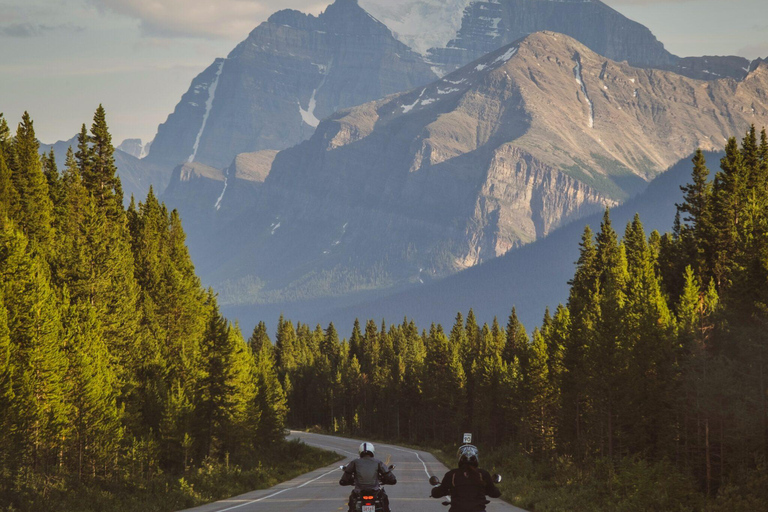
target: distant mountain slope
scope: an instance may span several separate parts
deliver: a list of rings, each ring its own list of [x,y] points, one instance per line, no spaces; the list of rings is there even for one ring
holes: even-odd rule
[[[147,160],[172,168],[183,162],[198,162],[221,169],[228,166],[238,154],[266,149],[277,150],[288,148],[310,137],[321,120],[338,109],[358,105],[432,81],[436,76],[422,57],[395,39],[387,27],[373,18],[353,0],[338,0],[317,17],[292,10],[278,11],[257,28],[224,59],[219,59],[196,78],[166,122],[160,126]]]
[[[300,300],[342,297],[358,292],[378,291],[426,282],[501,256],[510,250],[546,236],[560,226],[623,201],[645,189],[649,181],[698,147],[718,150],[728,136],[741,136],[751,123],[768,125],[768,65],[759,66],[746,80],[697,81],[668,72],[635,68],[603,58],[570,37],[548,32],[533,35],[489,55],[431,85],[338,113],[323,122],[310,140],[278,154],[267,179],[246,213],[215,232],[208,248],[194,255],[206,282],[215,286],[226,304],[286,303]]]
[[[458,311],[465,313],[472,307],[482,322],[491,321],[494,316],[504,320],[514,305],[524,324],[530,329],[540,324],[546,307],[554,308],[568,299],[568,282],[573,276],[579,252],[579,243],[585,226],[590,225],[595,232],[599,229],[602,213],[598,212],[558,229],[547,237],[527,246],[513,250],[504,256],[446,278],[407,288],[384,297],[374,298],[370,295],[360,294],[345,299],[245,306],[228,305],[225,309],[230,317],[239,319],[245,330],[263,320],[273,327],[279,315],[309,323],[351,325],[355,318],[396,321],[406,317],[415,319],[418,325],[429,325],[432,321],[450,325]],[[648,234],[654,229],[663,233],[671,230],[676,204],[682,197],[679,187],[690,181],[692,165],[689,158],[685,158],[653,181],[644,192],[611,211],[614,226],[621,234],[627,222],[638,212]],[[714,174],[723,154],[707,152],[708,165]]]
[[[429,59],[440,69],[449,72],[526,35],[545,30],[563,33],[576,39],[597,53],[616,61],[626,61],[633,66],[671,70],[688,77],[705,80],[729,77],[740,80],[746,77],[751,61],[739,56],[717,57],[690,57],[682,59],[668,52],[648,28],[626,17],[599,0],[473,0],[466,6],[460,28],[454,38],[444,46],[437,46],[428,50]],[[398,20],[394,22],[407,26],[408,20]]]
[[[514,305],[528,329],[540,325],[546,307],[554,308],[568,299],[568,281],[572,278],[579,253],[579,245],[585,226],[589,225],[596,233],[599,229],[603,213],[597,213],[562,228],[536,243],[512,251],[505,256],[424,287],[419,287],[381,299],[327,313],[329,318],[338,319],[344,325],[356,317],[398,319],[406,315],[414,317],[419,325],[425,325],[432,321],[450,323],[458,311],[466,312],[472,307],[482,321],[491,321],[493,317],[506,318]],[[674,204],[682,201],[682,194],[679,187],[690,182],[692,165],[687,157],[653,181],[643,193],[611,211],[614,228],[622,234],[627,223],[639,212],[648,236],[654,229],[664,233],[671,230],[676,209]],[[722,153],[706,152],[708,164],[713,173],[717,170]]]
[[[124,195],[124,204],[129,204],[132,194],[138,200],[143,200],[147,195],[151,185],[157,190],[164,190],[170,181],[172,175],[162,167],[137,158],[117,148],[114,154],[116,164],[121,181]],[[48,152],[53,149],[60,172],[65,165],[67,149],[71,147],[77,152],[77,136],[67,141],[59,141],[52,145],[40,144],[40,152]]]
[[[562,33],[571,36],[595,52],[616,61],[628,61],[632,66],[645,67],[672,66],[678,59],[666,50],[649,29],[629,19],[598,0],[491,0],[487,1],[472,1],[466,8],[460,30],[454,39],[444,48],[434,48],[430,50],[431,60],[449,70],[457,68],[507,44],[535,32],[546,30]]]

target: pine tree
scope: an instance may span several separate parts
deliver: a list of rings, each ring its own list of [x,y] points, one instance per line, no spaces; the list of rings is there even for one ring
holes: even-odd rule
[[[271,338],[270,340],[266,325],[263,321],[258,323],[249,339],[248,343],[255,357],[260,357],[265,348],[270,354],[273,348]]]
[[[230,341],[230,327],[214,304],[208,319],[202,346],[203,375],[199,382],[195,407],[196,438],[200,444],[199,448],[201,457],[217,457],[224,454],[221,450],[227,430],[230,428],[230,415],[228,410],[233,404],[233,395],[235,390],[231,377],[233,353]],[[215,299],[209,295],[209,299],[212,303]]]
[[[69,451],[79,479],[84,477],[85,472],[93,473],[106,465],[112,465],[120,447],[122,434],[122,409],[118,404],[119,384],[111,362],[111,357],[102,333],[94,308],[85,301],[71,307],[66,317],[68,370],[67,376],[69,401],[72,405],[71,423],[73,447]]]
[[[121,182],[118,176],[114,158],[114,149],[106,120],[106,111],[100,104],[94,115],[89,141],[91,145],[89,152],[89,165],[83,169],[83,177],[86,187],[95,197],[100,208],[105,208],[109,212],[108,216],[112,219],[116,219],[118,215],[122,213],[122,207],[123,195]]]
[[[5,298],[11,342],[10,366],[16,371],[13,381],[13,397],[6,419],[11,426],[10,459],[16,468],[26,466],[38,470],[43,470],[55,464],[59,450],[61,436],[65,428],[68,409],[65,399],[66,390],[65,375],[67,364],[61,347],[62,333],[60,306],[49,282],[48,266],[30,245],[28,239],[6,220],[0,220],[0,275],[4,276],[0,283],[0,294]]]
[[[47,252],[53,244],[54,232],[52,227],[53,215],[53,205],[51,201],[47,182],[43,171],[39,154],[39,143],[36,137],[33,124],[29,114],[25,112],[13,143],[18,168],[14,173],[14,185],[19,194],[20,206],[17,222],[30,240],[36,242]]]
[[[594,339],[587,347],[586,357],[589,362],[589,378],[587,382],[587,388],[595,407],[595,415],[591,417],[593,442],[603,443],[607,450],[607,455],[612,458],[615,454],[615,444],[617,433],[617,412],[622,404],[621,383],[626,373],[628,362],[628,348],[626,342],[625,318],[626,310],[626,287],[628,279],[628,265],[624,246],[619,244],[616,233],[613,229],[610,218],[610,213],[607,209],[597,239],[597,253],[596,258],[601,274],[599,280],[599,295],[596,296],[599,314],[594,329]]]
[[[584,231],[580,245],[580,254],[574,278],[570,282],[571,289],[567,306],[572,320],[568,342],[564,348],[563,361],[564,369],[561,392],[562,408],[562,418],[560,428],[562,443],[567,443],[572,450],[582,451],[586,442],[586,433],[585,416],[587,408],[587,385],[590,375],[587,360],[588,347],[592,346],[595,340],[596,326],[600,316],[599,299],[599,276],[598,255],[592,231],[588,225]]]
[[[745,168],[742,154],[735,138],[730,138],[726,147],[726,155],[721,161],[721,171],[716,174],[713,187],[712,214],[712,220],[715,232],[713,239],[714,244],[713,251],[715,258],[712,270],[719,288],[728,287],[733,265],[733,258],[737,249],[736,244],[742,210],[745,186]]]
[[[7,164],[2,151],[0,151],[0,217],[17,218],[18,212],[20,198],[12,180],[11,171]]]
[[[519,320],[517,315],[516,308],[513,307],[506,328],[505,345],[502,354],[503,361],[508,364],[514,361],[515,358],[520,358],[529,342],[528,336],[524,326]]]
[[[683,220],[690,228],[690,240],[683,240],[689,257],[695,264],[695,270],[700,277],[704,277],[706,271],[708,271],[712,264],[711,238],[713,234],[711,200],[712,202],[712,185],[709,181],[709,172],[703,152],[699,148],[694,157],[693,162],[692,183],[682,187],[681,190],[684,194],[684,203],[677,205],[678,212],[687,215]]]
[[[441,327],[432,324],[426,345],[427,351],[424,363],[424,403],[428,411],[430,439],[437,440],[451,439],[457,435],[461,426],[466,397],[465,378],[458,354],[458,347],[452,346]]]
[[[273,444],[282,440],[286,417],[288,412],[285,394],[278,378],[278,373],[275,361],[273,348],[267,337],[266,341],[258,326],[251,340],[251,347],[253,351],[255,360],[254,377],[258,391],[256,398],[256,407],[259,413],[259,420],[255,438],[266,445]],[[254,341],[258,331],[261,343]],[[263,333],[267,334],[265,326]]]

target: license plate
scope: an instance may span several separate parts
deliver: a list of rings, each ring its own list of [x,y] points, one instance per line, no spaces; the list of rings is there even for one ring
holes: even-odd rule
[[[373,505],[364,505],[362,508],[362,512],[376,512],[375,510],[375,506]]]

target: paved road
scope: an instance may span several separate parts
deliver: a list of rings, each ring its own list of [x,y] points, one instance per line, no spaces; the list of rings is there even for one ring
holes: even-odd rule
[[[306,444],[333,451],[348,458],[344,461],[312,472],[269,489],[257,491],[190,510],[186,512],[335,512],[347,510],[347,500],[351,488],[338,486],[340,475],[339,465],[357,457],[356,451],[361,441],[292,431],[288,439],[300,439]],[[429,497],[431,487],[428,482],[428,474],[442,477],[448,469],[428,453],[395,446],[375,443],[378,458],[396,465],[397,485],[386,487],[393,512],[447,512],[447,507],[441,506],[441,501]],[[525,512],[498,500],[492,500],[492,504],[487,507],[488,512]]]

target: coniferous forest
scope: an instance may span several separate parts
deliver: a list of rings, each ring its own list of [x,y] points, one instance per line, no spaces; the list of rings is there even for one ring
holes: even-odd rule
[[[683,188],[672,233],[646,233],[639,217],[625,227],[622,237],[607,211],[597,234],[586,228],[567,303],[544,313],[542,325],[529,334],[512,310],[508,319],[480,326],[471,310],[448,329],[436,324],[423,331],[412,323],[356,322],[349,338],[341,341],[335,326],[312,328],[280,319],[275,345],[279,376],[288,399],[290,425],[382,439],[400,439],[412,444],[454,447],[462,432],[473,432],[489,463],[508,470],[507,496],[523,507],[538,510],[667,510],[768,510],[768,155],[768,137],[752,128],[741,143],[730,139],[718,172],[712,177],[701,151],[695,154],[691,184]],[[262,323],[252,337],[261,346],[272,345]],[[548,481],[549,489],[535,489],[534,476]]]
[[[174,510],[259,485],[333,461],[333,457],[282,440],[285,425],[435,447],[454,446],[462,431],[474,432],[486,464],[508,471],[506,496],[531,510],[563,510],[579,504],[578,493],[588,495],[595,510],[765,510],[768,495],[768,137],[752,128],[741,143],[730,139],[719,171],[712,176],[700,151],[694,158],[691,184],[683,188],[672,233],[646,233],[638,217],[619,234],[607,211],[597,234],[586,228],[567,303],[544,313],[542,325],[529,333],[511,310],[510,318],[480,326],[471,310],[450,328],[381,321],[356,322],[347,338],[332,325],[314,327],[280,318],[274,344],[262,322],[247,341],[219,312],[215,293],[202,287],[188,254],[179,214],[167,210],[152,193],[125,209],[104,110],[100,106],[89,130],[83,125],[77,151],[69,151],[61,169],[52,153],[41,158],[32,120],[25,114],[14,135],[0,116],[0,508],[6,510],[50,510],[50,501],[60,499],[61,510]]]
[[[220,315],[215,294],[201,286],[187,251],[180,217],[160,203],[151,191],[144,201],[125,209],[104,108],[98,108],[89,131],[83,124],[76,153],[70,149],[61,169],[52,154],[40,156],[32,120],[25,114],[14,135],[0,115],[0,422],[0,510],[51,510],[54,502],[58,510],[175,510],[264,486],[331,461],[333,456],[283,442],[286,403],[269,347],[246,343],[238,329]]]

